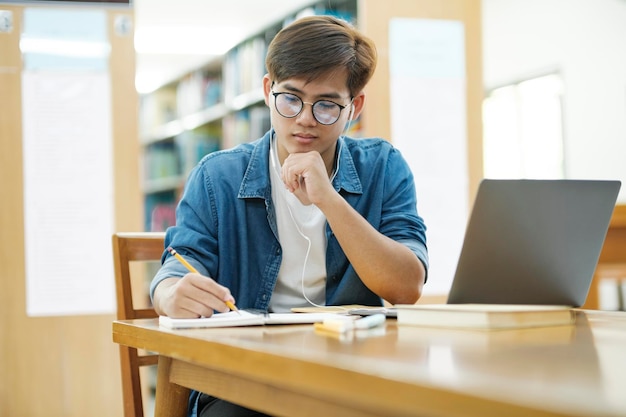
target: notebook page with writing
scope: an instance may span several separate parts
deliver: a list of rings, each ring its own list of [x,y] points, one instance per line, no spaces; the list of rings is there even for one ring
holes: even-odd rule
[[[337,316],[337,313],[282,313],[256,314],[243,310],[226,312],[224,313],[217,313],[210,317],[206,318],[193,318],[179,319],[162,316],[159,317],[159,324],[164,327],[172,329],[197,328],[214,328],[229,327],[252,326],[270,324],[310,324],[323,321],[328,318]]]

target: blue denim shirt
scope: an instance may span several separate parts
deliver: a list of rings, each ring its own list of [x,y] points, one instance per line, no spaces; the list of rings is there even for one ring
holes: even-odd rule
[[[190,175],[176,213],[177,224],[166,231],[165,245],[173,247],[191,263],[201,274],[209,276],[230,289],[239,307],[267,310],[282,260],[282,250],[278,237],[274,206],[272,199],[269,168],[270,131],[264,137],[254,142],[240,145],[232,149],[212,153],[203,158]],[[415,188],[411,171],[398,150],[385,140],[340,138],[338,171],[332,184],[348,203],[381,233],[409,247],[428,269],[425,227],[422,219],[417,213]],[[326,256],[327,281],[326,294],[327,305],[357,304],[368,305],[382,305],[382,299],[367,288],[353,269],[328,224],[326,230],[327,245]],[[151,283],[150,291],[151,297],[158,283],[167,277],[184,276],[188,271],[165,250],[162,259],[163,264]],[[196,416],[198,392],[192,391],[189,401],[189,416]]]
[[[177,224],[167,230],[164,245],[173,247],[203,275],[209,276],[230,289],[239,307],[267,310],[281,264],[282,252],[278,237],[274,206],[271,196],[269,165],[270,131],[260,140],[206,155],[190,174],[176,212]],[[338,170],[332,184],[352,207],[381,233],[409,247],[427,268],[428,262],[424,224],[416,209],[416,195],[412,173],[400,153],[387,141],[380,139],[354,139],[343,137],[338,140],[340,146]],[[353,269],[329,226],[326,225],[326,266],[327,272],[326,295],[327,305],[356,304],[369,305],[382,305],[382,299],[366,287]],[[162,260],[163,265],[151,283],[150,294],[162,279],[174,276],[184,276],[188,271],[165,250]]]

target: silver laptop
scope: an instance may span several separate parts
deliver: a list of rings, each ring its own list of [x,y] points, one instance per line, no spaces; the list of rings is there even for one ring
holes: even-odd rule
[[[617,181],[589,180],[483,180],[479,188],[468,224],[456,272],[447,303],[540,304],[553,304],[579,307],[585,302],[613,212],[621,183]]]

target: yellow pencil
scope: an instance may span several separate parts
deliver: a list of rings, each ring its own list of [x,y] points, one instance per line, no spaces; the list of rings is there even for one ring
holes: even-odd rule
[[[168,247],[167,249],[171,255],[172,255],[186,267],[190,272],[194,273],[198,273],[198,271],[190,264],[179,254],[172,247]],[[225,301],[225,303],[231,310],[239,312],[239,309],[230,301]]]

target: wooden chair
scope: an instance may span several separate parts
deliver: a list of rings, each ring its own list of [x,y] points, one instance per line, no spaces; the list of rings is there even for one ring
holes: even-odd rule
[[[164,250],[164,233],[145,232],[147,233],[115,233],[112,237],[113,253],[116,284],[117,308],[117,320],[125,320],[147,318],[156,318],[157,314],[153,308],[135,307],[133,299],[133,284],[131,278],[131,271],[136,270],[131,267],[131,262],[142,261],[159,261]],[[140,367],[157,364],[158,356],[140,352],[136,349],[120,345],[120,354],[124,410],[124,417],[144,417],[142,391],[140,375]],[[145,297],[149,297],[146,291]]]

